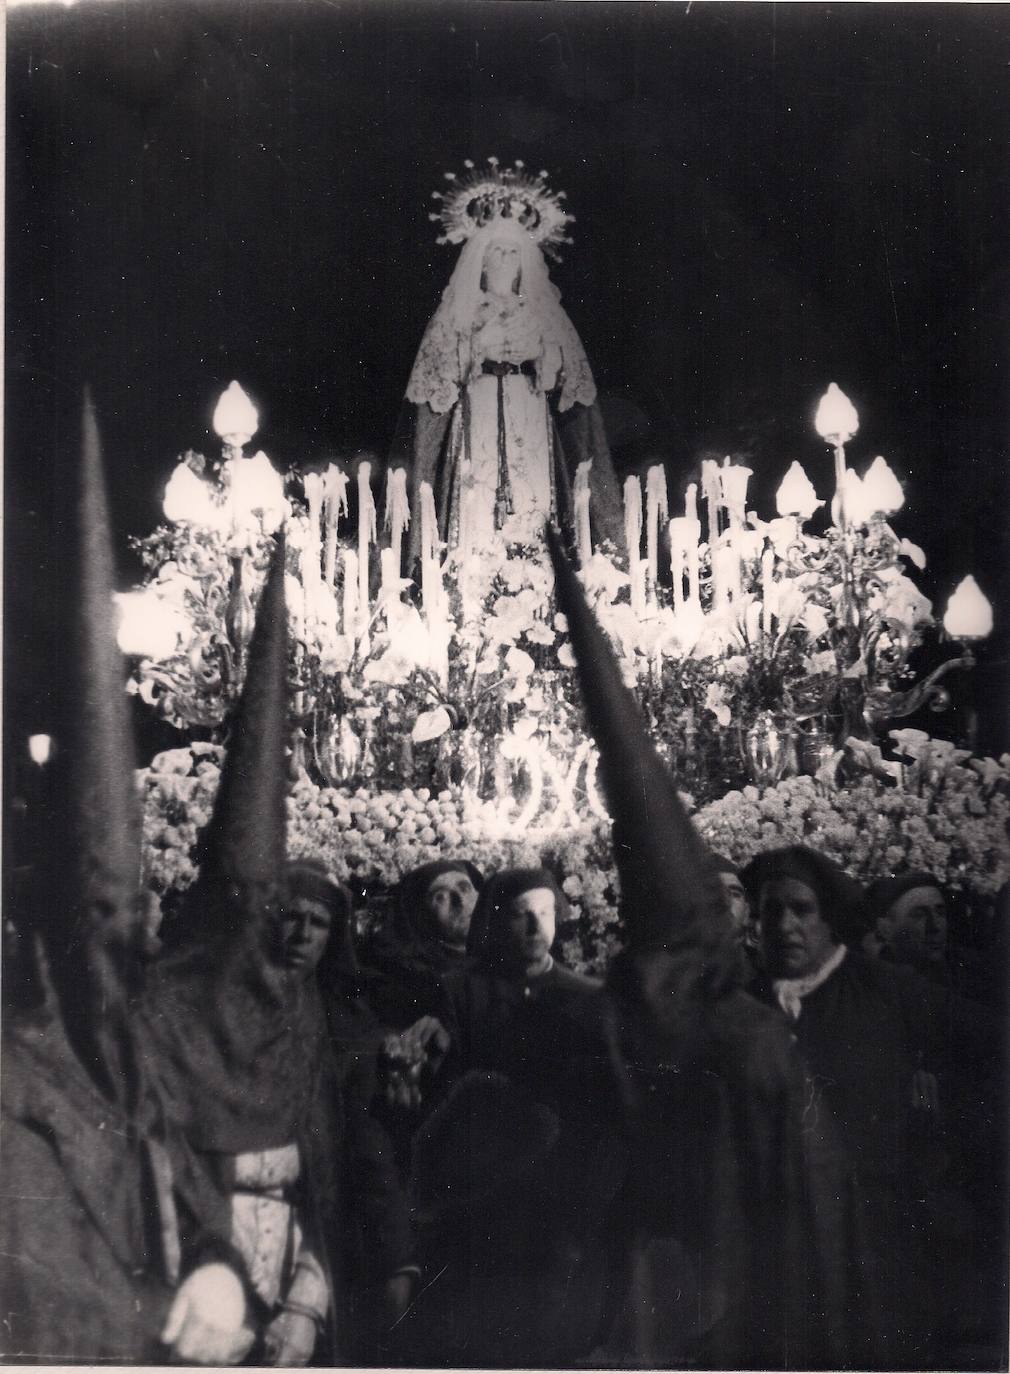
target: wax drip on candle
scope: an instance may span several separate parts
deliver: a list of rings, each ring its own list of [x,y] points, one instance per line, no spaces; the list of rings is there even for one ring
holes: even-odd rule
[[[309,532],[303,552],[302,567],[303,579],[307,588],[319,581],[321,569],[322,546],[321,531],[321,518],[324,490],[324,479],[319,473],[306,473],[303,477],[303,485],[307,502],[308,512]]]
[[[358,467],[358,573],[359,582],[358,613],[362,631],[366,633],[369,617],[369,553],[371,545],[377,541],[377,531],[376,510],[370,484],[371,463],[363,460]]]
[[[721,483],[718,464],[713,460],[702,460],[702,492],[707,508],[708,530],[708,544],[713,551],[719,535],[719,512],[721,497]]]
[[[337,464],[330,464],[324,476],[325,505],[324,512],[326,535],[324,558],[324,578],[328,586],[332,586],[335,578],[336,550],[340,516],[348,514],[347,490],[349,478]]]
[[[625,480],[624,493],[625,515],[625,529],[628,552],[631,587],[631,604],[634,612],[640,619],[644,612],[644,588],[639,567],[641,560],[641,541],[643,517],[642,504],[642,493],[640,480],[636,475],[631,475]]]
[[[402,538],[410,523],[410,514],[407,490],[406,470],[400,467],[390,469],[387,475],[384,527],[390,536],[390,546],[393,550],[398,577],[402,568]]]
[[[660,521],[666,521],[669,515],[668,494],[665,471],[662,465],[654,465],[648,469],[646,485],[647,507],[647,557],[651,595],[655,599],[655,590],[658,580],[658,553]]]
[[[573,488],[573,504],[576,527],[577,546],[580,563],[585,566],[592,557],[592,546],[590,512],[590,493],[589,474],[592,467],[592,459],[581,461],[577,468]]]

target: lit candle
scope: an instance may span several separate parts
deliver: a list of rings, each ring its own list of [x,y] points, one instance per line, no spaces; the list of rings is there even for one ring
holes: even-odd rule
[[[636,475],[630,475],[625,479],[624,492],[625,518],[625,533],[628,552],[631,599],[632,608],[636,616],[642,618],[645,609],[644,596],[644,582],[639,567],[641,560],[641,539],[643,518],[641,481]]]
[[[944,629],[952,638],[966,640],[985,638],[991,633],[993,626],[993,614],[991,605],[972,575],[965,577],[952,594],[943,618]]]
[[[309,530],[303,551],[302,568],[303,578],[307,589],[318,582],[320,577],[322,547],[321,534],[321,519],[324,490],[324,478],[318,473],[306,473],[303,478],[303,485],[307,501]]]
[[[324,477],[325,500],[325,519],[326,537],[324,557],[324,580],[328,586],[332,586],[335,578],[336,550],[340,516],[348,513],[347,495],[348,477],[337,464],[330,464]]]
[[[430,623],[438,611],[436,581],[437,571],[437,520],[432,485],[423,481],[420,486],[422,608]]]
[[[685,568],[688,576],[688,600],[697,602],[699,597],[698,584],[698,548],[700,537],[700,522],[695,518],[684,516],[673,518],[669,523],[669,530],[671,550],[671,570],[673,582],[674,607],[677,612],[683,608],[684,600],[683,584]]]
[[[358,598],[358,559],[353,550],[346,549],[342,551],[343,581],[342,629],[344,635],[353,640],[357,636]]]
[[[398,577],[402,569],[402,537],[410,522],[409,503],[407,489],[406,470],[401,467],[390,469],[387,475],[387,485],[384,524],[390,535],[390,545],[393,551]]]
[[[719,473],[723,505],[727,512],[731,528],[738,528],[744,526],[746,515],[746,501],[747,489],[752,470],[741,465],[732,464],[727,457]]]
[[[369,615],[369,552],[371,544],[377,540],[376,511],[370,485],[371,463],[363,460],[358,466],[358,575],[359,585],[358,608],[359,619],[363,628],[367,626]]]
[[[774,593],[774,580],[773,573],[775,556],[772,548],[766,548],[762,555],[761,573],[762,581],[762,631],[765,636],[770,636],[772,608]]]
[[[718,464],[713,460],[702,460],[702,487],[703,497],[706,502],[708,523],[708,544],[713,548],[719,535],[719,511],[721,492],[721,485]]]
[[[388,622],[390,614],[390,605],[392,601],[399,599],[399,572],[395,563],[395,553],[392,547],[380,550],[381,589],[386,600],[386,614]]]
[[[576,528],[577,545],[580,564],[584,567],[592,557],[592,547],[590,513],[590,496],[589,473],[593,463],[591,459],[580,462],[577,468],[573,488],[573,503]]]
[[[675,517],[669,521],[670,564],[673,593],[674,610],[677,614],[682,610],[684,599],[683,580],[687,549],[687,541],[684,527],[687,522],[687,517]]]
[[[701,537],[701,524],[697,518],[685,517],[690,523],[690,528],[685,527],[687,554],[688,586],[688,603],[700,608],[699,571],[699,549]]]
[[[650,596],[655,599],[655,590],[658,580],[658,549],[660,521],[668,519],[668,492],[664,467],[658,464],[650,467],[647,474],[646,487],[646,504],[647,518],[646,522],[647,556]]]

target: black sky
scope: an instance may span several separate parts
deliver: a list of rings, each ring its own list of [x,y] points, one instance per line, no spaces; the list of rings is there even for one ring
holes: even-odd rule
[[[19,727],[35,714],[32,680],[46,672],[45,611],[59,572],[53,496],[61,462],[73,461],[81,384],[89,380],[97,398],[121,539],[156,523],[161,489],[178,451],[214,445],[206,429],[216,392],[237,376],[263,408],[262,446],[282,463],[360,444],[385,449],[418,339],[450,272],[455,250],[435,246],[429,197],[445,170],[491,153],[548,168],[576,215],[575,243],[553,275],[588,348],[622,462],[655,447],[683,477],[706,446],[750,453],[767,499],[791,458],[801,458],[821,488],[830,486],[830,458],[809,427],[814,402],[831,379],[852,395],[864,420],[854,455],[885,453],[911,485],[902,528],[931,552],[928,590],[943,594],[969,569],[1004,606],[1010,605],[1006,558],[1006,273],[1010,10],[1001,5],[609,4],[347,0],[286,0],[282,3],[122,0],[14,9],[8,13],[7,542],[8,646],[30,671],[14,688]]]

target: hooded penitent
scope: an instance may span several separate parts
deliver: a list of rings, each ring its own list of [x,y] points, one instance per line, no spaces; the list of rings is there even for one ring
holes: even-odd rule
[[[61,604],[67,650],[59,678],[60,702],[52,792],[57,808],[55,832],[59,837],[60,861],[51,867],[41,923],[46,960],[66,1034],[80,1062],[107,1096],[125,1106],[135,1103],[137,1088],[124,1014],[138,972],[140,831],[124,665],[116,643],[112,593],[114,582],[108,511],[97,426],[90,395],[84,396],[82,443],[74,517],[70,523],[68,586],[77,588]]]
[[[200,875],[189,895],[189,911],[176,945],[159,960],[143,1012],[151,1037],[153,1053],[193,1143],[204,1150],[230,1154],[276,1147],[294,1139],[310,1098],[323,1027],[315,981],[296,978],[282,964],[277,923],[284,874],[286,765],[287,623],[284,595],[284,540],[278,544],[259,605],[244,689],[231,725],[228,748],[212,816],[200,842]]]
[[[40,937],[40,1002],[4,1009],[0,1284],[9,1318],[3,1344],[9,1358],[87,1363],[152,1363],[166,1358],[158,1337],[179,1271],[209,1243],[216,1258],[225,1232],[220,1200],[181,1147],[153,1084],[143,1071],[128,1013],[142,973],[138,892],[140,868],[139,827],[124,668],[115,640],[111,543],[97,427],[90,398],[84,399],[82,452],[72,491],[73,515],[66,521],[63,590],[58,606],[63,656],[56,687],[60,698],[51,791],[54,810],[45,849],[36,857],[35,931]]]
[[[727,906],[714,861],[691,823],[671,777],[649,738],[637,704],[623,681],[615,655],[589,607],[582,588],[552,527],[546,532],[555,570],[557,601],[567,620],[576,657],[588,723],[600,751],[600,771],[613,821],[613,844],[621,885],[621,907],[626,945],[631,952],[665,950],[676,955],[685,951],[697,959],[699,974],[709,986],[737,977],[738,967]]]

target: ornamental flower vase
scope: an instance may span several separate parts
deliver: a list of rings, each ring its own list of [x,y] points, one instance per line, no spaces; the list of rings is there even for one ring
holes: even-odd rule
[[[795,753],[792,734],[786,723],[769,711],[760,712],[752,724],[743,735],[743,757],[751,782],[760,787],[767,787],[775,784],[789,771],[795,771]]]

